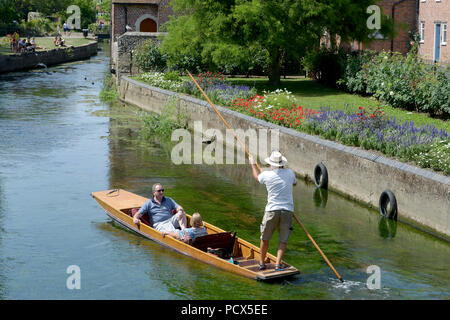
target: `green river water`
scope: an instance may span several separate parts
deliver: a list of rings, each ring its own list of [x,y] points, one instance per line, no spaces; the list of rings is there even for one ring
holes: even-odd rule
[[[188,213],[199,211],[205,220],[226,230],[237,231],[239,236],[255,244],[259,244],[259,226],[266,201],[266,188],[254,182],[249,165],[173,165],[170,160],[171,144],[143,134],[140,109],[117,103],[102,103],[98,98],[104,74],[108,72],[109,52],[101,51],[89,60],[33,71],[0,75],[0,299],[283,299],[450,299],[450,244],[407,225],[383,220],[377,212],[330,192],[321,194],[313,185],[300,179],[294,190],[296,214],[345,280],[341,284],[299,226],[295,225],[284,260],[300,269],[301,275],[267,284],[223,271],[170,250],[112,223],[89,193],[112,188],[121,188],[150,198],[152,183],[161,182],[170,196],[183,206]],[[66,284],[68,277],[67,268],[73,265],[79,266],[81,289],[69,290]],[[380,267],[381,289],[369,289],[367,268],[373,265]],[[269,249],[274,254],[277,240],[275,235]]]

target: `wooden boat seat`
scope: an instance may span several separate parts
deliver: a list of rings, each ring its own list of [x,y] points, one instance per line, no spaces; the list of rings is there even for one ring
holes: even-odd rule
[[[236,232],[232,233],[231,231],[229,232],[225,232],[210,234],[202,236],[196,237],[191,243],[191,245],[200,250],[207,252],[208,248],[217,249],[224,249],[226,253],[226,257],[231,257],[233,252],[236,238]]]
[[[145,224],[151,227],[153,227],[153,226],[150,220],[148,213],[145,213],[145,214],[141,216],[140,220]],[[129,214],[132,218],[134,215],[140,208],[131,208],[133,209],[129,209],[129,211],[128,216]]]

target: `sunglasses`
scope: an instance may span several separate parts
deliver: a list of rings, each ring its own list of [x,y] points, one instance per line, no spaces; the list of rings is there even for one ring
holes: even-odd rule
[[[154,190],[157,192],[164,192],[164,189],[159,189],[161,190]]]

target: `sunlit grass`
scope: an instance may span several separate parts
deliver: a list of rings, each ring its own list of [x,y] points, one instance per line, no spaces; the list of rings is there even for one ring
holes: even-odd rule
[[[36,46],[38,47],[36,51],[42,51],[49,50],[57,48],[54,44],[54,37],[35,37]],[[80,38],[67,38],[63,36],[62,37],[65,41],[66,46],[80,46],[88,43],[92,41],[92,39]],[[6,37],[0,37],[0,54],[12,54],[10,47],[9,39]]]

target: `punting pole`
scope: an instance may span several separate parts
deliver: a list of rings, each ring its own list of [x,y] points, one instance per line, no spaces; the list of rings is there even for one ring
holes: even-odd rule
[[[250,155],[245,145],[239,138],[231,127],[223,117],[219,110],[215,106],[212,102],[207,95],[199,85],[190,72],[186,70],[188,74],[193,81],[215,111],[219,116],[224,123],[232,132],[237,141],[239,142],[245,151],[248,156]],[[341,282],[343,282],[342,278],[336,270],[320,248],[306,229],[294,213],[294,218],[306,234],[316,248],[330,267],[336,275]],[[263,172],[258,162],[255,162],[257,167],[260,172]]]

